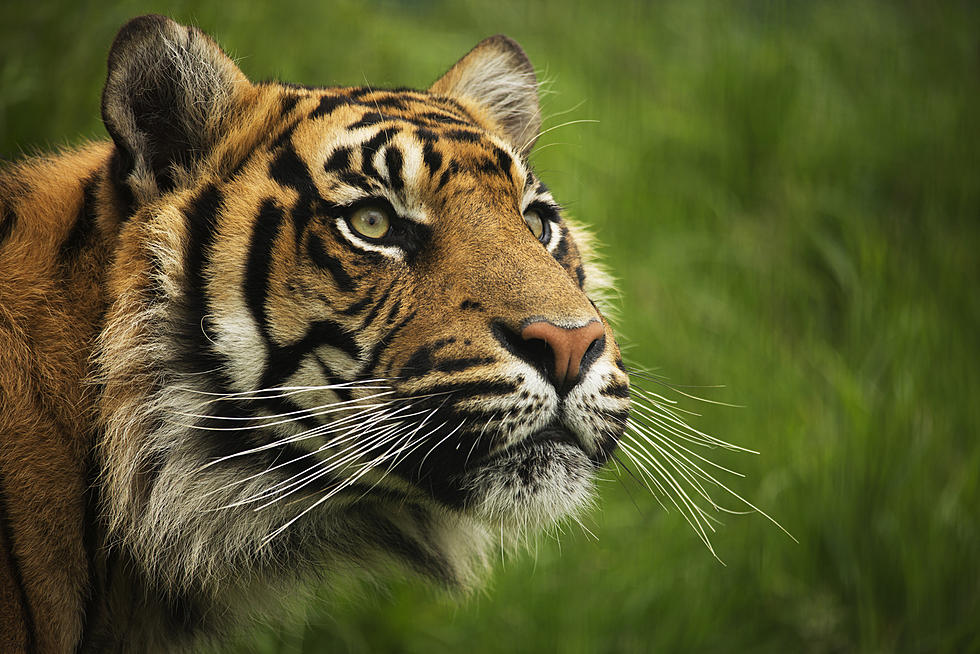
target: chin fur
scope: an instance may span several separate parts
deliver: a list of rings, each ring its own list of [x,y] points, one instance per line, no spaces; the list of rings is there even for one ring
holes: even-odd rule
[[[519,444],[510,448],[464,476],[461,483],[468,494],[468,509],[480,519],[492,525],[515,532],[513,536],[521,536],[536,529],[550,526],[563,519],[575,516],[593,504],[595,465],[577,446],[551,441],[541,443]]]

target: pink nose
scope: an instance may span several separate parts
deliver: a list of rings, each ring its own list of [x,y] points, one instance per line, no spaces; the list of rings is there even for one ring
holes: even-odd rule
[[[553,373],[553,381],[557,387],[561,388],[576,381],[578,377],[583,358],[592,344],[603,337],[605,332],[602,322],[594,321],[580,327],[569,329],[558,326],[546,321],[537,321],[526,326],[521,332],[521,337],[526,341],[537,339],[544,341],[552,353],[554,362]]]

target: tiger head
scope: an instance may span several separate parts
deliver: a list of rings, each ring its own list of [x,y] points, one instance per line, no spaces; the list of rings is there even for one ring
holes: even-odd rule
[[[629,415],[629,383],[613,333],[596,303],[606,278],[592,261],[585,233],[569,221],[527,160],[541,123],[534,70],[518,44],[500,35],[481,42],[426,91],[304,87],[272,82],[253,85],[205,34],[162,17],[146,16],[124,26],[111,50],[101,112],[115,146],[111,167],[125,221],[110,279],[111,306],[98,351],[106,499],[113,530],[145,567],[179,588],[222,578],[251,578],[257,570],[277,574],[331,557],[357,561],[395,558],[450,585],[467,585],[490,539],[549,525],[584,508],[590,497],[594,474],[613,452]]]

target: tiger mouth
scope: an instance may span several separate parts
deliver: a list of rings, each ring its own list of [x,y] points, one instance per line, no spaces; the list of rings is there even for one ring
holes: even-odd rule
[[[481,459],[474,462],[473,468],[480,468],[503,459],[512,459],[517,455],[534,451],[544,451],[559,448],[570,448],[583,455],[587,454],[579,441],[572,432],[563,425],[557,422],[553,422],[533,433],[496,451],[490,452]]]
[[[578,439],[566,428],[562,425],[553,423],[541,429],[514,445],[519,446],[524,443],[563,443],[582,449]]]

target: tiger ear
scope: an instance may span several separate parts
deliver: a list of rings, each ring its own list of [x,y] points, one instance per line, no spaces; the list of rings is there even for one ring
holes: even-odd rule
[[[483,109],[509,143],[524,156],[529,153],[538,135],[541,123],[537,79],[532,65],[522,48],[513,40],[503,35],[496,35],[483,40],[461,59],[446,73],[429,88],[429,93],[469,99]]]
[[[181,185],[208,154],[217,141],[222,121],[232,112],[250,83],[239,69],[208,36],[196,28],[183,26],[163,16],[147,15],[131,20],[121,28],[109,53],[107,78],[102,97],[102,119],[118,150],[115,172],[131,189],[137,202],[147,202]]]

